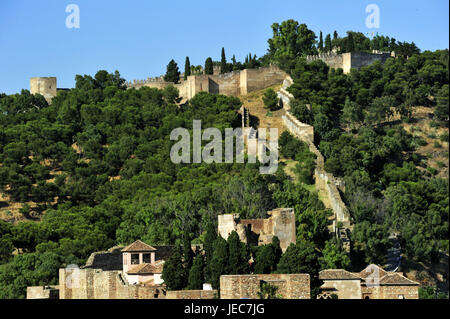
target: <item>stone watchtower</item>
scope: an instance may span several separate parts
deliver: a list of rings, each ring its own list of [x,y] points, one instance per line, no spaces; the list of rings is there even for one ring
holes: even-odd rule
[[[55,97],[57,93],[57,81],[56,77],[34,77],[30,79],[30,90],[31,94],[39,94],[43,95],[47,102],[50,103],[53,97]]]
[[[230,214],[218,215],[218,234],[226,240],[232,231],[236,231],[241,241],[247,244],[258,246],[272,243],[272,237],[277,236],[280,241],[280,245],[283,252],[285,252],[288,246],[292,243],[296,244],[296,229],[295,224],[296,222],[294,210],[293,208],[278,208],[268,212],[269,218],[265,219],[240,219],[239,214]]]

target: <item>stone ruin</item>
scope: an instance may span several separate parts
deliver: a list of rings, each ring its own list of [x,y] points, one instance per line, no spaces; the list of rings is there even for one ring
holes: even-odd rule
[[[236,231],[238,234],[241,241],[248,244],[261,246],[260,245],[270,244],[274,236],[278,237],[282,251],[285,252],[288,246],[292,243],[296,244],[296,235],[295,216],[293,208],[278,208],[268,212],[269,218],[265,219],[240,219],[239,214],[226,214],[218,216],[218,234],[226,240],[232,231]]]

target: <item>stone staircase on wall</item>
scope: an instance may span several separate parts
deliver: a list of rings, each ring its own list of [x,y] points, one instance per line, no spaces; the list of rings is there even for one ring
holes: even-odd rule
[[[283,85],[277,93],[283,104],[286,113],[283,117],[283,123],[288,131],[297,138],[306,143],[309,147],[310,151],[316,155],[315,184],[317,190],[322,196],[325,206],[332,209],[334,215],[332,231],[337,237],[341,239],[345,246],[348,241],[348,236],[350,225],[350,220],[348,211],[340,195],[338,188],[343,186],[343,181],[326,172],[324,168],[324,157],[317,148],[314,143],[314,130],[313,126],[299,122],[290,111],[290,101],[295,97],[286,90],[293,82],[292,78],[289,76],[284,80]],[[338,228],[338,223],[343,226]],[[348,250],[350,247],[344,247]]]

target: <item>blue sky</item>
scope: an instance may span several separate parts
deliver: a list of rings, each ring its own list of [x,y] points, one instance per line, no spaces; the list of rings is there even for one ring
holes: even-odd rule
[[[271,24],[292,18],[309,26],[318,36],[320,29],[326,34],[336,30],[343,36],[348,29],[365,33],[374,32],[393,37],[401,41],[414,41],[423,51],[449,48],[449,4],[447,0],[410,1],[376,0],[307,1],[295,0],[272,1],[236,0],[221,1],[211,0],[172,1],[140,0],[72,0],[0,1],[0,91],[9,94],[20,92],[21,88],[29,89],[29,78],[36,76],[57,76],[59,87],[73,87],[75,74],[94,74],[102,68],[111,72],[117,69],[126,80],[140,79],[163,74],[168,61],[173,58],[184,71],[185,56],[190,56],[191,64],[203,64],[207,56],[219,61],[221,47],[225,47],[228,59],[235,53],[237,60],[243,60],[250,51],[260,57],[267,51],[267,39],[272,36]],[[380,29],[368,29],[365,24],[366,16],[365,7],[372,2],[380,7]],[[73,3],[80,7],[80,29],[66,29],[66,6]]]

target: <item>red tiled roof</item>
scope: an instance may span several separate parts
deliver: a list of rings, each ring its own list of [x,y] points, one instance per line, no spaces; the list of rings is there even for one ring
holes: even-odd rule
[[[153,247],[139,240],[136,241],[123,249],[122,248],[122,252],[141,252],[152,251],[156,251],[156,248]]]
[[[383,285],[418,285],[420,284],[414,281],[413,281],[398,273],[388,273],[387,275],[383,276],[380,280],[380,284]]]
[[[379,266],[375,265],[368,265],[365,269],[358,273],[355,274],[357,275],[363,279],[364,279],[368,276],[374,273],[375,269],[378,271],[378,275],[380,278],[384,276],[388,273]]]
[[[372,275],[369,279],[373,280],[373,274],[377,271],[380,285],[418,285],[418,283],[411,280],[399,273],[388,272],[383,269],[379,266],[375,265],[368,265],[365,269],[358,273],[352,273],[342,269],[334,269],[324,270],[319,273],[319,278],[323,280],[339,280],[360,279],[365,283],[368,279],[369,275]]]
[[[163,266],[164,262],[160,261],[155,264],[156,265],[148,264],[142,264],[131,266],[127,272],[129,274],[140,274],[138,275],[147,274],[153,274],[157,273],[158,274],[162,273]]]
[[[356,280],[360,279],[360,277],[353,273],[347,271],[343,269],[330,269],[326,270],[323,270],[319,272],[319,278],[322,280],[331,280],[335,279],[352,280]]]

